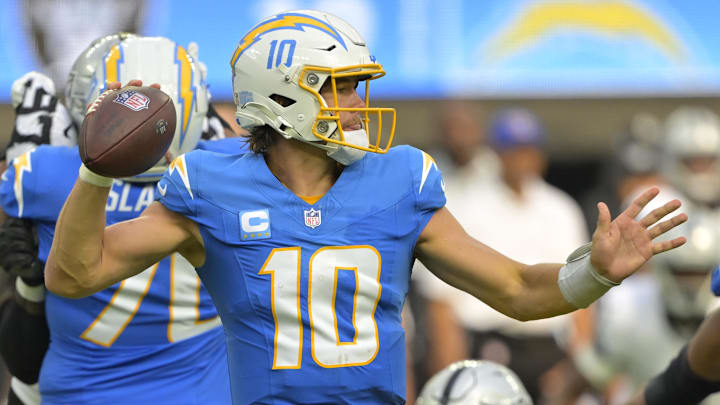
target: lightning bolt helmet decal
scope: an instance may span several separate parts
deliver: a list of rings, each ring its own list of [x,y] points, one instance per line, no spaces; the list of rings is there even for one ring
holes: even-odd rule
[[[241,39],[231,59],[230,64],[232,68],[243,52],[258,41],[266,33],[277,30],[288,29],[304,31],[306,27],[316,29],[327,34],[338,42],[347,50],[348,48],[339,32],[331,25],[317,18],[305,14],[297,13],[284,13],[278,15],[274,18],[264,21],[256,26]]]

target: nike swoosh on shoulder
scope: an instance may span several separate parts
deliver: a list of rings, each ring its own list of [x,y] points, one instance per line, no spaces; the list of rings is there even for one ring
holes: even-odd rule
[[[157,187],[160,193],[163,197],[166,195],[167,188],[167,184],[161,185],[163,184],[158,184]]]

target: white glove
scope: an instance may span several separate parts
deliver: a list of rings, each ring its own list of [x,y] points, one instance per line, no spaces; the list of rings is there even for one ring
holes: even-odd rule
[[[35,93],[38,88],[42,88],[46,93],[52,96],[55,96],[55,87],[53,81],[47,76],[41,73],[35,71],[31,71],[14,81],[11,87],[11,100],[13,108],[17,108],[23,102],[23,107],[28,108],[32,107],[33,98],[25,101],[25,95],[28,93]]]
[[[66,108],[55,95],[55,86],[50,78],[38,72],[29,72],[14,82],[11,88],[11,100],[16,114],[14,126],[10,141],[6,149],[6,160],[10,160],[42,144],[66,146],[73,146],[77,144],[77,130]]]

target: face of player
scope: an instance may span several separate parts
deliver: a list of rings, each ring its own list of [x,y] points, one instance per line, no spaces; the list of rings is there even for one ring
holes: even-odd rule
[[[332,84],[330,80],[326,81],[320,90],[320,94],[326,101],[328,107],[355,108],[364,107],[364,101],[357,92],[359,82],[357,78],[348,77],[336,79],[336,83],[338,106],[335,105],[333,94]],[[350,131],[362,129],[361,113],[354,111],[347,112],[342,110],[340,113],[340,122],[344,131]]]

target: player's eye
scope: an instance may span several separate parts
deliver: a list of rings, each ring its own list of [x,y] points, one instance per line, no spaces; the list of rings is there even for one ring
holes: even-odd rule
[[[354,85],[350,83],[346,83],[338,87],[338,92],[341,93],[346,94],[350,94],[355,91],[355,90],[357,86],[356,84]]]

